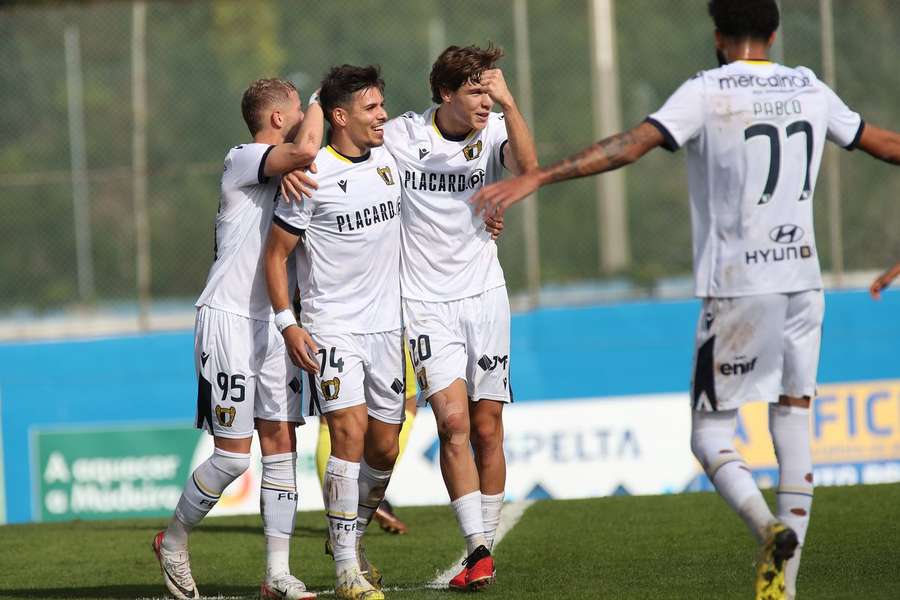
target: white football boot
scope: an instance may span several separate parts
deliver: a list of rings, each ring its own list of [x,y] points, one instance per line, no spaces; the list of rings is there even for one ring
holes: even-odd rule
[[[165,531],[161,531],[153,538],[152,548],[158,560],[163,576],[165,584],[169,592],[178,600],[192,600],[201,598],[191,574],[188,549],[172,552],[163,549],[162,543]]]

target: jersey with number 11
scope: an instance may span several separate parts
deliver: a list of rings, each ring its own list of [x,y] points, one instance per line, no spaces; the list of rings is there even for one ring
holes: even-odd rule
[[[791,68],[767,61],[736,61],[720,68],[701,72],[683,84],[648,121],[662,132],[667,150],[686,146],[692,223],[695,294],[701,297],[730,297],[772,293],[784,293],[823,288],[813,227],[813,196],[826,138],[849,150],[855,148],[864,127],[862,119],[806,67]]]

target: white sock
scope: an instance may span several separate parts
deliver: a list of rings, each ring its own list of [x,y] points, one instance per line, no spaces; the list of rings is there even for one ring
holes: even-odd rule
[[[497,528],[499,526],[504,497],[504,492],[492,495],[482,493],[481,502],[483,522],[488,549],[492,551]]]
[[[183,550],[187,545],[187,539],[190,532],[206,515],[214,507],[225,488],[249,468],[250,454],[233,453],[215,447],[213,454],[196,468],[186,483],[170,523],[163,538],[163,547],[169,551]]]
[[[692,423],[691,446],[693,452],[719,493],[729,506],[742,518],[757,540],[761,542],[764,538],[766,527],[775,520],[741,455],[735,449],[733,441],[737,420],[737,410],[712,412],[692,411]]]
[[[357,515],[357,537],[362,537],[376,510],[384,498],[388,484],[392,474],[392,470],[383,471],[372,468],[363,460],[360,465],[358,484],[359,494],[359,501]]]
[[[358,565],[356,546],[357,509],[359,501],[359,480],[360,464],[339,459],[332,455],[327,462],[323,484],[323,496],[335,563],[338,575],[347,568]]]
[[[479,545],[488,545],[484,533],[484,527],[482,513],[481,492],[477,490],[451,501],[451,505],[456,515],[461,530],[467,545],[467,554],[471,554]]]
[[[260,506],[266,540],[267,576],[272,577],[290,572],[289,559],[290,539],[294,531],[298,498],[296,487],[296,453],[292,452],[262,457],[262,477],[260,487]]]
[[[813,497],[813,483],[809,423],[810,409],[772,404],[769,408],[769,427],[779,464],[779,485],[777,495],[777,508],[776,512],[778,519],[795,531],[798,537],[799,545],[794,555],[785,565],[785,589],[790,599],[796,595],[796,584],[800,563],[801,551],[804,544],[809,522]]]

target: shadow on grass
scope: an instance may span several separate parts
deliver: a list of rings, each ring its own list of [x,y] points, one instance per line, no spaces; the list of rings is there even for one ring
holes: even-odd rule
[[[257,525],[236,525],[209,523],[203,523],[195,531],[209,534],[230,533],[259,535],[262,531],[262,522]],[[122,523],[114,525],[106,525],[103,530],[118,531],[144,531],[151,535],[165,528],[165,524],[149,526],[144,524],[132,524]],[[328,535],[328,530],[323,517],[323,523],[322,527],[296,525],[294,532],[294,536],[323,537]]]
[[[111,585],[109,586],[61,587],[36,587],[25,589],[0,589],[0,599],[39,598],[53,599],[62,598],[96,598],[109,599],[142,598],[165,598],[161,585]],[[203,589],[204,595],[231,597],[256,597],[259,588],[243,586],[218,586],[217,589]]]

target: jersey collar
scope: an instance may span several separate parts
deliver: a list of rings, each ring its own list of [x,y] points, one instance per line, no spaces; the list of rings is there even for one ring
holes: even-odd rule
[[[367,161],[371,155],[371,150],[369,150],[363,155],[356,157],[352,157],[344,155],[338,151],[330,144],[325,147],[334,157],[343,162],[350,163],[361,163]]]
[[[432,111],[431,120],[432,126],[436,133],[442,138],[449,141],[457,142],[461,142],[466,140],[474,134],[474,129],[460,136],[453,136],[443,133],[437,125],[436,118],[438,107],[437,107]]]

